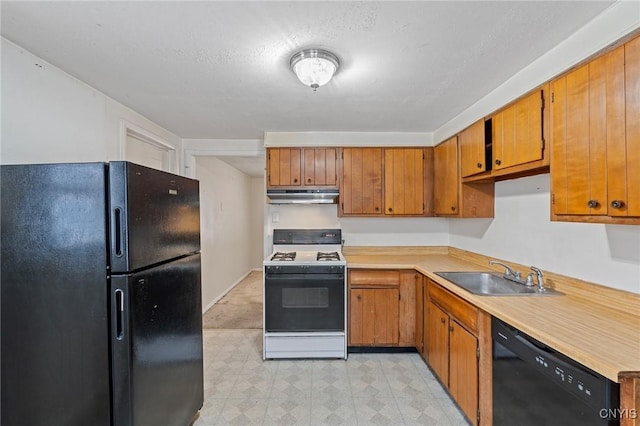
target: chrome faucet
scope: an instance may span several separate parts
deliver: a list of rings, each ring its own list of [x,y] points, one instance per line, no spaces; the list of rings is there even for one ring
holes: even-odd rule
[[[489,263],[490,265],[496,264],[504,267],[505,268],[504,277],[505,279],[513,281],[522,284],[526,283],[522,280],[521,276],[521,272],[515,271],[512,268],[505,264],[501,262],[494,260],[490,260]]]
[[[531,266],[530,269],[536,274],[537,278],[538,288],[538,292],[542,293],[546,290],[544,286],[543,273],[540,269],[534,266]]]

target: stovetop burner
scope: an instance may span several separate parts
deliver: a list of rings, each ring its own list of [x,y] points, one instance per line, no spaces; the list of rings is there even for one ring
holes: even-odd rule
[[[296,256],[296,252],[277,252],[275,253],[274,253],[270,260],[274,261],[294,261]]]
[[[339,261],[340,259],[339,253],[335,251],[333,252],[318,252],[316,258],[317,261]]]

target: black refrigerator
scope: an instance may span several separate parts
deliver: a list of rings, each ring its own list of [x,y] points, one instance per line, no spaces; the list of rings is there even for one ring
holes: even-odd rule
[[[125,162],[0,166],[1,262],[1,422],[2,426],[77,425],[187,426],[203,404],[203,367],[200,248],[199,183],[195,180]]]

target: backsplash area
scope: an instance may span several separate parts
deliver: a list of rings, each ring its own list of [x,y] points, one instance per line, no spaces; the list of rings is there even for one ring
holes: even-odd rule
[[[346,246],[438,246],[449,245],[449,225],[447,219],[439,218],[346,218],[337,216],[337,205],[333,204],[329,205],[316,204],[306,205],[281,205],[267,204],[265,231],[267,254],[271,250],[273,229],[300,228],[341,228]]]

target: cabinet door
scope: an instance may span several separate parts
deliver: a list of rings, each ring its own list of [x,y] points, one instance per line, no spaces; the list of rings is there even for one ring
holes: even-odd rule
[[[458,163],[458,146],[457,135],[434,147],[434,210],[435,214],[444,215],[457,215],[459,212],[459,203],[458,198],[459,186]]]
[[[607,213],[606,172],[606,96],[607,88],[605,58],[601,57],[552,82],[552,166],[553,170],[552,183],[552,201],[554,213],[560,215],[602,215]]]
[[[607,132],[607,167],[609,176],[608,187],[608,215],[620,217],[631,216],[640,217],[640,80],[640,36],[624,45],[624,59],[620,48],[608,55],[615,55],[614,64],[608,63],[607,70],[613,85],[617,90],[607,93]],[[621,68],[620,63],[624,62]],[[614,122],[609,126],[610,121]]]
[[[306,148],[303,150],[304,162],[304,175],[303,184],[309,186],[336,186],[337,182],[336,165],[337,161],[336,148]]]
[[[398,288],[386,289],[350,289],[349,338],[349,344],[353,346],[397,346],[399,339],[399,292]]]
[[[268,179],[268,186],[301,186],[301,152],[300,148],[269,148],[267,153],[268,159],[267,169]]]
[[[343,153],[341,194],[340,194],[342,213],[346,215],[381,215],[383,206],[382,201],[382,148],[344,148]]]
[[[374,343],[377,345],[398,345],[399,339],[399,291],[396,287],[395,289],[382,289],[370,290],[374,293],[375,301],[375,336]]]
[[[537,91],[521,99],[492,117],[493,129],[493,144],[494,168],[497,170],[543,159],[543,134],[542,119],[543,97],[542,91]]]
[[[443,383],[448,387],[449,379],[449,317],[441,308],[433,303],[429,303],[428,342],[428,354],[430,366]]]
[[[384,152],[385,156],[384,166],[385,184],[385,207],[384,214],[389,215],[422,215],[424,211],[424,152],[422,148],[386,148]]]
[[[484,119],[481,119],[460,133],[460,140],[461,172],[462,177],[468,177],[483,172],[487,170],[487,165],[485,159],[485,134]]]
[[[449,389],[454,399],[473,424],[477,424],[478,404],[478,359],[477,355],[478,345],[478,339],[462,327],[454,320],[450,320],[450,338],[449,343],[450,347],[449,384]]]

